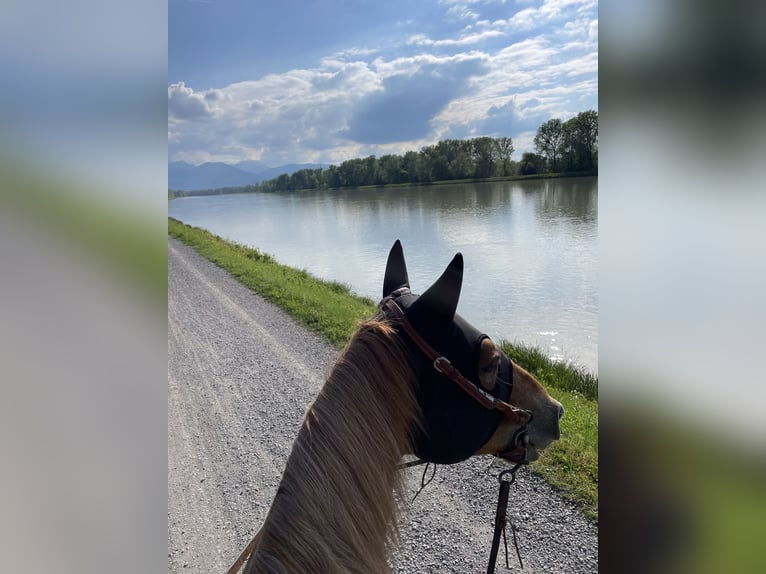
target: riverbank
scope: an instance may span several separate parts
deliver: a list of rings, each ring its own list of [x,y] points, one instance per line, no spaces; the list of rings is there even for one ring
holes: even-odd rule
[[[595,177],[599,174],[597,170],[583,172],[570,172],[504,176],[484,178],[474,178],[434,181],[426,183],[409,183],[405,182],[380,185],[366,185],[353,187],[349,186],[324,188],[323,191],[336,191],[356,189],[360,190],[373,189],[392,189],[410,187],[420,187],[443,186],[471,183],[487,183],[544,179]],[[168,189],[168,199],[171,200],[180,197],[253,193],[289,193],[305,191],[313,191],[318,188],[306,188],[281,192],[271,191],[264,191],[259,188],[259,183],[254,185],[225,187],[200,190],[176,190]]]
[[[258,250],[227,241],[209,232],[168,218],[168,233],[227,271],[244,284],[286,311],[296,319],[338,347],[342,346],[355,330],[359,321],[373,315],[377,304],[370,299],[352,294],[345,285],[318,280],[305,272],[282,265]],[[598,378],[583,370],[549,360],[540,351],[522,344],[503,342],[503,348],[514,361],[531,372],[565,408],[567,413],[562,422],[562,439],[547,449],[539,461],[531,465],[531,469],[559,489],[563,496],[576,503],[583,513],[594,521],[598,519]]]

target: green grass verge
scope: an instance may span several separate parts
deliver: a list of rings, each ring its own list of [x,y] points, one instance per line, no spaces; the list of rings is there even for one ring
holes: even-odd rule
[[[587,517],[598,523],[598,377],[582,368],[552,361],[538,348],[516,343],[510,343],[503,341],[502,349],[513,361],[527,370],[564,406],[565,414],[560,423],[562,438],[546,449],[539,460],[530,465],[530,469],[554,486],[568,499],[576,503]]]
[[[205,230],[184,224],[172,218],[168,218],[168,233],[195,249],[202,255],[229,272],[243,283],[286,311],[296,319],[337,346],[345,344],[355,330],[359,322],[375,313],[376,305],[372,300],[352,294],[347,286],[334,282],[321,281],[302,271],[278,263],[269,255],[252,248],[228,241]]]
[[[302,271],[279,264],[270,256],[252,248],[228,241],[205,230],[187,225],[168,217],[168,233],[188,245],[236,277],[244,284],[284,309],[299,321],[338,347],[344,345],[356,329],[359,322],[375,313],[376,303],[369,299],[352,294],[347,286],[334,282],[321,281]],[[518,364],[532,373],[567,410],[561,424],[561,438],[544,452],[539,460],[531,465],[531,469],[559,489],[564,497],[576,503],[589,518],[598,521],[598,428],[597,377],[581,369],[551,361],[537,348],[503,342],[504,351]]]
[[[511,343],[503,341],[502,345],[505,352],[517,363],[521,365],[527,370],[535,374],[538,379],[563,390],[575,392],[580,394],[589,399],[598,400],[598,377],[581,367],[551,360],[540,348],[517,343]]]

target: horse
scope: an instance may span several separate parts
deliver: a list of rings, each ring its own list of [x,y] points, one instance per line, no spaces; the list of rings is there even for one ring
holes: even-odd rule
[[[402,245],[397,239],[389,253],[384,278],[383,299],[376,315],[361,323],[344,348],[306,415],[293,445],[279,487],[262,528],[250,544],[253,548],[244,573],[353,573],[390,572],[389,555],[398,540],[395,493],[401,490],[400,461],[409,453],[431,463],[454,464],[475,455],[493,454],[512,462],[527,462],[537,459],[540,451],[560,437],[559,421],[565,411],[531,374],[512,362],[495,343],[456,313],[463,277],[463,256],[458,252],[437,281],[420,296],[411,292]]]

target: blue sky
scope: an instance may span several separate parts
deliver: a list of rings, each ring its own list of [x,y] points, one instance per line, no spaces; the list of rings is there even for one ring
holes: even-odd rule
[[[169,159],[198,162],[257,160],[271,166],[303,162],[338,163],[351,158],[415,150],[443,139],[483,136],[512,136],[518,161],[523,151],[533,151],[534,130],[543,122],[554,117],[566,119],[586,109],[598,109],[598,0],[279,0],[169,0],[168,119]]]

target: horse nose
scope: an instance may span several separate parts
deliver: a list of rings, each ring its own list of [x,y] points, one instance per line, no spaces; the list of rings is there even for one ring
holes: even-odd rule
[[[558,418],[560,421],[562,417],[563,418],[565,411],[564,407],[560,404],[558,406]]]

